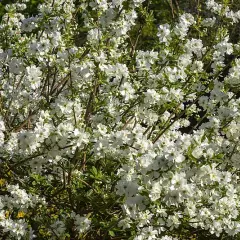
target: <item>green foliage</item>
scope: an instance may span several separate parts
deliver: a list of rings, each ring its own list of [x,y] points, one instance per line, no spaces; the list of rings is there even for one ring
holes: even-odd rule
[[[44,2],[44,0],[30,0],[27,4],[26,2],[27,8],[22,12],[28,16],[32,16],[37,14],[38,12],[38,8],[37,10],[38,5]],[[16,3],[18,1],[14,0],[2,0],[0,4],[0,21],[2,17],[6,12],[4,7],[8,4]]]
[[[120,159],[111,159],[106,156],[96,161],[91,161],[91,151],[92,145],[90,144],[81,151],[76,150],[73,158],[66,163],[59,163],[59,167],[58,171],[62,174],[62,182],[56,179],[50,167],[46,171],[46,177],[39,174],[29,174],[27,185],[25,188],[30,193],[45,197],[47,201],[48,205],[44,207],[40,205],[28,213],[28,218],[32,226],[39,231],[41,238],[37,239],[50,239],[51,235],[46,230],[46,223],[50,223],[50,219],[56,219],[61,218],[63,212],[68,218],[72,210],[81,215],[88,214],[89,217],[94,214],[93,223],[95,232],[89,232],[88,239],[112,239],[119,236],[123,239],[135,234],[134,230],[130,229],[123,232],[120,228],[116,227],[121,219],[121,210],[120,205],[124,197],[115,196],[114,189],[119,178],[116,176],[117,170],[122,163]],[[179,1],[147,0],[142,7],[137,9],[138,15],[137,23],[129,33],[129,46],[132,45],[132,52],[128,55],[129,69],[134,65],[132,63],[134,55],[137,49],[146,50],[159,50],[159,43],[157,35],[158,25],[166,23],[171,24],[176,21],[178,15],[185,11],[191,12],[197,15],[202,11],[204,16],[204,5],[202,1]],[[221,22],[218,29],[213,29],[211,36],[201,28],[200,24],[202,20],[199,15],[196,23],[189,34],[190,37],[201,38],[204,44],[209,42],[213,45],[227,35],[226,28],[221,27]],[[77,15],[78,27],[75,39],[71,34],[72,29],[68,28],[63,36],[69,48],[73,45],[83,46],[86,41],[87,30],[83,23],[80,15]],[[184,219],[186,225],[186,229],[182,228],[179,234],[172,232],[180,239],[204,239],[202,236],[214,239],[211,235],[207,236],[205,231],[197,230],[198,238],[190,231],[193,229],[187,229],[187,223],[190,219]],[[175,39],[169,47],[169,51],[175,53],[169,59],[168,66],[174,65],[183,50],[177,47],[185,40]],[[203,74],[192,73],[191,77],[205,85],[211,90],[214,88],[214,83],[208,83],[208,66],[206,66],[206,70]],[[0,172],[4,176],[0,180],[0,186],[4,188],[5,181],[13,182],[15,176],[12,176],[13,172],[4,165]],[[27,9],[23,11],[28,17],[37,14],[37,5],[45,0],[31,0],[27,5]],[[184,113],[172,102],[162,106],[167,110],[176,115]],[[102,106],[104,101],[95,97],[90,104],[93,112],[98,110]],[[192,153],[195,146],[189,149],[188,156],[194,165],[200,164],[199,159],[194,157]],[[24,42],[13,50],[24,56],[26,50]],[[236,27],[230,27],[230,36],[233,41],[238,39],[239,33],[236,33]],[[4,5],[15,1],[3,0],[0,4],[0,19],[5,12]],[[212,50],[209,44],[210,49],[203,58],[207,63],[211,61]],[[103,73],[97,75],[100,84],[105,84],[107,81]],[[47,216],[44,223],[39,220],[32,221],[39,215],[43,215]],[[227,5],[236,6],[240,1],[223,1]],[[19,166],[14,171],[17,176],[18,170],[23,172],[29,170]],[[197,125],[205,118],[196,114]],[[191,109],[187,109],[184,114],[189,118],[192,114]],[[0,41],[8,43],[12,39],[5,39],[5,36],[1,36]],[[180,83],[163,83],[169,88]],[[20,218],[25,213],[14,213],[14,218]],[[74,236],[74,239],[87,239],[82,235],[78,236]],[[88,53],[88,49],[83,53],[79,54],[79,59]],[[220,161],[224,157],[220,154],[214,157]],[[86,123],[86,130],[91,133],[91,128]],[[70,230],[72,223],[70,218],[67,225]],[[227,67],[231,66],[232,59],[228,58],[228,63]],[[71,97],[74,98],[78,94],[73,91]],[[65,239],[70,239],[70,234],[67,234]],[[174,213],[175,209],[171,208],[171,213]],[[159,126],[166,130],[165,125],[160,126]],[[127,123],[127,116],[123,117]],[[99,71],[99,65],[95,68]],[[162,77],[168,78],[167,74]],[[51,175],[51,179],[46,178]],[[190,76],[191,71],[187,72]],[[21,182],[21,179],[15,182]]]

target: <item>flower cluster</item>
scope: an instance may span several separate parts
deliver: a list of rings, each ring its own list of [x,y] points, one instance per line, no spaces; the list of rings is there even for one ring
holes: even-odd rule
[[[217,3],[213,0],[206,1],[205,7],[207,12],[203,16],[184,13],[173,23],[157,23],[152,46],[139,44],[144,28],[143,17],[147,18],[150,1],[138,0],[81,0],[44,0],[34,16],[28,16],[25,11],[28,1],[18,0],[17,3],[7,5],[0,26],[0,239],[109,239],[114,236],[119,239],[146,240],[158,239],[163,240],[191,239],[194,232],[202,238],[240,236],[240,174],[240,101],[239,97],[240,75],[240,39],[233,41],[231,29],[240,21],[240,14],[224,4]]]

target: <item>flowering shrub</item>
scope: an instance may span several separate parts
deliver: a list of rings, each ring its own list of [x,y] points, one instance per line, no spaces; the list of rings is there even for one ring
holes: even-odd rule
[[[231,35],[240,20],[240,11],[232,10],[226,3],[218,3],[212,0],[207,0],[203,11],[196,14],[182,13],[175,22],[157,23],[157,31],[150,46],[138,43],[144,27],[152,17],[149,8],[150,1],[138,0],[80,0],[48,0],[38,6],[38,14],[29,17],[25,11],[27,0],[4,6],[7,13],[2,17],[0,27],[0,223],[0,239],[117,239],[148,240],[155,239],[166,240],[189,239],[240,239],[240,192],[239,181],[240,159],[240,102],[239,98],[240,76],[240,45],[238,40]]]

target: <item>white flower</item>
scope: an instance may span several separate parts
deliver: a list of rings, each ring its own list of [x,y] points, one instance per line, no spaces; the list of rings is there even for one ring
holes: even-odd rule
[[[94,44],[95,42],[95,44],[99,42],[100,42],[100,41],[102,37],[102,33],[100,29],[94,28],[96,29],[91,29],[88,33],[87,39],[89,39],[87,40]]]
[[[55,235],[56,233],[58,237],[63,236],[64,232],[65,234],[66,229],[65,225],[63,221],[58,220],[54,222],[51,226],[51,231],[54,231]],[[53,235],[54,237],[54,234]]]
[[[41,81],[41,77],[42,73],[39,67],[37,67],[34,65],[31,66],[26,68],[26,73],[28,81],[28,82],[25,83],[28,84],[29,84],[32,89],[35,90],[40,87]]]
[[[71,216],[72,217],[74,218],[74,223],[78,232],[79,232],[79,234],[86,232],[90,227],[91,223],[91,219],[90,221],[87,217],[83,216],[80,216],[79,214],[72,213]]]
[[[120,92],[121,95],[125,97],[125,101],[129,101],[130,99],[134,98],[134,92],[135,92],[133,87],[132,87],[130,83],[126,82],[124,83],[123,83],[120,89],[121,89]]]
[[[158,32],[157,36],[159,37],[160,42],[166,43],[171,39],[170,34],[171,33],[170,29],[170,25],[168,24],[163,24],[165,25],[160,25],[158,28]]]
[[[153,183],[153,184],[149,197],[150,195],[151,200],[154,201],[160,198],[162,189],[161,182],[157,182]]]
[[[123,228],[123,230],[130,228],[132,226],[130,225],[131,219],[130,218],[126,218],[121,220],[120,220],[118,224],[119,227]]]
[[[193,157],[197,158],[198,159],[203,155],[203,151],[200,147],[196,147],[192,152]]]

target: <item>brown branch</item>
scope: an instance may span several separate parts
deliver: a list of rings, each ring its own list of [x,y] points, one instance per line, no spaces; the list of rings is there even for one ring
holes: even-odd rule
[[[96,77],[94,83],[94,88],[92,92],[90,94],[89,99],[88,101],[86,110],[84,118],[85,119],[86,127],[89,126],[90,123],[89,122],[90,116],[92,112],[93,108],[93,103],[95,99],[98,87],[98,82]]]
[[[29,122],[32,117],[35,116],[35,115],[37,111],[32,112],[34,113],[28,114],[30,115],[26,118],[28,119],[26,119],[19,125],[15,128],[11,129],[11,131],[18,132],[21,130],[28,124],[28,128],[29,126]]]
[[[178,120],[182,117],[191,106],[196,103],[201,95],[199,95],[188,107],[184,110],[174,119],[169,118],[169,122],[168,120],[169,123],[172,119],[173,120],[170,124],[165,127],[155,138],[153,141],[153,144],[156,143],[163,134]]]

